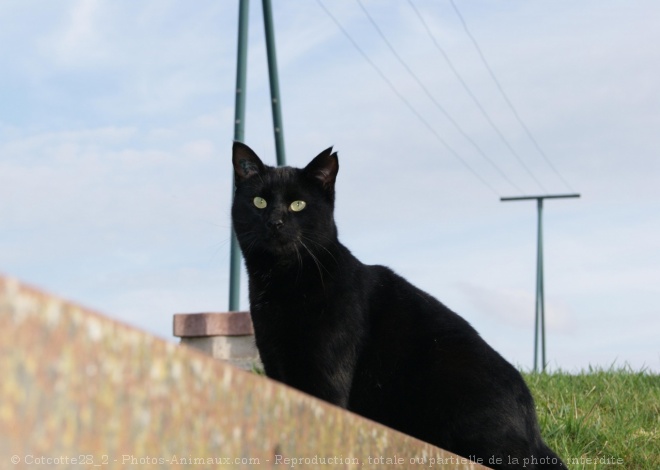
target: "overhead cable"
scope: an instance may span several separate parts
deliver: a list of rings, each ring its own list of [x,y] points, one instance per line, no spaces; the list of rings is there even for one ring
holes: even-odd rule
[[[339,21],[327,8],[321,0],[316,0],[319,5],[359,53],[377,73],[394,93],[418,119],[436,138],[449,152],[461,162],[461,164],[494,193],[499,196],[499,193],[477,172],[472,167],[454,148],[450,146],[419,112],[394,85],[387,77],[380,68],[376,65],[342,25]]]
[[[532,134],[528,127],[520,116],[518,112],[497,78],[493,70],[486,59],[480,46],[468,27],[466,21],[453,0],[450,0],[451,5],[459,18],[466,33],[472,42],[489,74],[502,95],[504,99],[514,116],[536,149],[553,171],[568,189],[575,192],[563,176],[557,170]]]
[[[543,192],[547,192],[544,187],[528,167],[499,128],[494,122],[472,90],[463,78],[456,68],[448,55],[440,45],[424,18],[411,0],[407,0],[409,4],[415,13],[435,47],[439,51],[451,70],[480,111],[481,113],[503,143],[527,173],[535,182]]]
[[[405,68],[408,73],[415,81],[435,106],[449,121],[460,134],[467,140],[468,140],[477,151],[512,187],[522,194],[523,192],[501,169],[483,150],[474,139],[470,136],[429,91],[428,89],[396,50],[360,0],[355,0],[358,4],[372,25],[399,63]]]

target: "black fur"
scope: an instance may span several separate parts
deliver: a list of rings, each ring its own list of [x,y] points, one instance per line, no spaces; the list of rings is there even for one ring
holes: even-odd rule
[[[364,266],[338,240],[333,213],[338,160],[331,148],[321,153],[303,169],[267,167],[249,147],[237,142],[233,149],[236,190],[232,213],[234,228],[245,259],[249,278],[250,307],[258,346],[267,376],[445,449],[497,468],[565,468],[555,453],[546,446],[540,435],[532,397],[520,373],[481,338],[467,321],[384,266]],[[299,199],[307,204],[302,211],[293,211],[289,205]],[[258,209],[253,198],[263,198],[268,206]],[[532,460],[556,462],[548,465],[533,465]]]

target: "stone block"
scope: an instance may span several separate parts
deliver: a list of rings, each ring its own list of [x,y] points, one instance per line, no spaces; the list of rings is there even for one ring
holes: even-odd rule
[[[173,324],[173,334],[181,339],[181,344],[195,348],[214,358],[222,360],[245,370],[261,369],[262,367],[254,337],[254,332],[249,312],[208,313],[175,314]]]

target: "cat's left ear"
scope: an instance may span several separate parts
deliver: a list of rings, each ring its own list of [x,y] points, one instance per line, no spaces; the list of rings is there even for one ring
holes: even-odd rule
[[[234,168],[235,178],[237,183],[247,179],[257,174],[262,174],[265,170],[264,164],[261,160],[251,148],[241,142],[235,141],[233,145],[233,152],[232,159]]]
[[[339,167],[337,153],[333,151],[333,147],[329,147],[314,158],[303,170],[305,174],[320,182],[323,187],[328,190],[334,188],[334,186]]]

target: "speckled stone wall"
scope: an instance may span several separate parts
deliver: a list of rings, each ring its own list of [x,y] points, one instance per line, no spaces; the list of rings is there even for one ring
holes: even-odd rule
[[[470,469],[483,468],[473,463],[461,464],[460,458],[329,405],[267,379],[234,368],[184,346],[168,342],[111,320],[90,310],[26,286],[13,279],[0,276],[0,469],[59,469],[196,468],[428,468]]]

